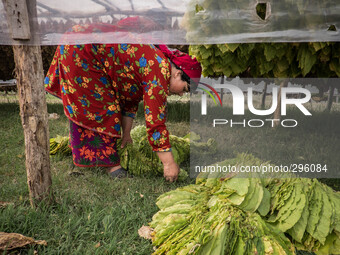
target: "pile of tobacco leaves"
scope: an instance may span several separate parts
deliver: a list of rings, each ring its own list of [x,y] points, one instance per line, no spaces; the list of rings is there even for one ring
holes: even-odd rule
[[[178,188],[160,196],[156,202],[160,210],[154,215],[150,224],[152,231],[152,242],[155,247],[155,254],[250,254],[296,254],[296,249],[323,254],[340,254],[340,193],[314,179],[301,178],[291,175],[286,175],[262,178],[255,174],[202,173],[198,177],[195,184]],[[240,154],[235,158],[217,163],[221,166],[234,165],[260,165],[265,163],[249,154]]]

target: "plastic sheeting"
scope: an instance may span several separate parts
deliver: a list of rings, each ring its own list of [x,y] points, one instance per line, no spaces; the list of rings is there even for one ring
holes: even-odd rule
[[[61,44],[106,43],[137,43],[174,44],[205,44],[245,42],[291,42],[314,41],[340,41],[340,0],[334,0],[198,0],[146,0],[142,1],[132,0],[124,1],[110,0],[37,0],[37,21],[39,26],[33,30],[33,39],[26,41],[16,41],[11,39],[11,33],[2,1],[0,1],[0,43],[5,45],[18,44],[54,45]],[[65,35],[74,25],[105,23],[112,26],[112,30],[98,31],[91,33],[69,33]],[[115,28],[116,23],[125,18],[135,16],[151,19],[157,25],[149,26],[140,25]]]

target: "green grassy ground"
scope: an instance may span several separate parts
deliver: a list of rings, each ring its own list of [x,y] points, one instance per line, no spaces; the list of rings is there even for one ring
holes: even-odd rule
[[[152,246],[150,242],[139,237],[137,231],[142,226],[147,224],[157,210],[155,203],[156,198],[161,194],[182,185],[186,185],[192,181],[172,184],[165,182],[161,177],[149,178],[137,177],[126,180],[111,180],[99,169],[82,169],[81,172],[85,175],[77,176],[70,175],[72,163],[71,157],[62,158],[52,157],[51,163],[53,183],[53,191],[57,202],[52,208],[44,206],[36,210],[30,209],[26,179],[23,132],[21,125],[18,105],[13,103],[2,103],[0,107],[0,135],[1,139],[0,162],[0,201],[13,202],[13,205],[0,209],[0,231],[19,233],[49,242],[47,247],[35,247],[39,254],[151,254]],[[48,104],[48,113],[58,113],[61,118],[49,121],[51,137],[68,134],[68,123],[60,104]],[[173,121],[168,124],[171,133],[178,135],[186,135],[189,131],[189,123],[181,120],[185,114],[176,115],[169,108],[169,116]],[[144,124],[143,117],[140,113],[135,124]],[[34,248],[22,251],[23,254],[33,254]],[[186,107],[188,113],[188,105]]]
[[[26,179],[23,134],[19,116],[19,106],[15,103],[0,103],[0,110],[0,201],[12,202],[13,204],[4,208],[0,208],[0,231],[7,232],[15,232],[47,241],[48,247],[38,247],[22,250],[21,254],[33,254],[35,249],[40,254],[150,254],[153,249],[150,242],[139,237],[137,231],[142,225],[146,225],[157,210],[155,203],[157,197],[166,191],[194,182],[190,180],[184,183],[167,183],[161,178],[147,178],[137,177],[125,180],[111,180],[99,169],[84,169],[80,171],[84,174],[79,176],[70,175],[72,168],[72,158],[53,157],[51,162],[54,194],[57,203],[53,207],[42,206],[36,210],[30,209]],[[169,105],[169,118],[168,127],[171,133],[180,136],[187,134],[190,130],[189,121],[189,103],[184,104],[174,100]],[[56,120],[50,120],[49,125],[51,137],[68,134],[68,122],[59,103],[49,103],[48,108],[49,113],[58,113],[61,117]],[[327,153],[331,153],[337,160],[339,151],[338,124],[319,128],[328,134],[316,142],[334,144]],[[249,147],[240,142],[241,137],[254,136],[253,130],[235,130],[230,131],[228,144],[232,144],[230,151],[231,155],[236,151],[249,151]],[[280,136],[278,130],[276,134],[269,130],[261,132],[257,131],[255,140],[258,156],[263,156],[274,148],[267,138],[272,135]],[[144,124],[143,114],[140,108],[135,124]],[[308,154],[310,158],[317,157],[321,152],[317,150],[310,150]],[[290,151],[301,151],[301,144],[294,142]],[[339,189],[339,180],[331,180],[330,184],[335,188]],[[281,135],[282,139],[294,138],[293,134],[289,135]],[[283,156],[278,153],[274,153],[277,160]],[[313,133],[306,140],[314,138]],[[319,115],[321,119],[330,117]]]

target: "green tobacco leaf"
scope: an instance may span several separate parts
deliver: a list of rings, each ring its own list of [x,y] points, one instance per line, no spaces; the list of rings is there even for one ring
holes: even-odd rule
[[[288,77],[288,70],[285,70],[281,72],[276,65],[274,69],[273,68],[273,73],[274,77],[281,78]]]
[[[222,62],[220,61],[219,61],[215,64],[214,64],[212,68],[213,70],[216,74],[217,75],[223,74],[224,68],[224,66],[220,64],[217,64]]]
[[[197,195],[193,193],[188,191],[175,190],[163,194],[159,197],[156,203],[156,206],[157,204],[158,208],[163,209],[171,206],[185,200],[192,200],[196,199]]]
[[[245,200],[245,196],[241,196],[236,193],[234,193],[228,197],[228,201],[232,204],[235,205],[239,205]]]
[[[221,54],[224,54],[230,51],[230,50],[227,46],[226,44],[218,44],[216,45],[218,49],[223,53]]]
[[[247,195],[245,200],[244,200],[240,206],[243,210],[252,212],[256,211],[260,204],[262,200],[263,196],[263,188],[258,178],[253,178],[249,179],[252,180],[254,184],[253,189],[254,187],[254,191],[251,196],[249,196]]]
[[[272,212],[274,212],[274,210],[280,210],[280,208],[284,206],[287,202],[286,202],[290,197],[294,191],[294,187],[290,181],[286,181],[286,182],[281,183],[277,192],[270,190],[271,194],[273,194],[274,195],[272,201]]]
[[[239,49],[238,52],[238,56],[244,58],[244,60],[242,61],[248,62],[249,58],[251,55],[252,48],[247,46],[249,45],[247,44],[240,44],[238,48]]]
[[[224,54],[221,61],[222,61],[222,65],[226,67],[226,65],[230,65],[229,64],[234,62],[235,56],[235,55],[229,52],[229,53]]]
[[[303,192],[303,184],[298,182],[294,184],[295,194],[295,196],[293,202],[288,209],[281,214],[280,221],[284,221],[285,220],[294,212],[300,207],[304,208],[306,201],[306,196]],[[302,210],[301,211],[302,213]]]
[[[238,75],[239,74],[243,71],[242,67],[239,65],[237,65],[239,64],[235,62],[233,63],[232,63],[230,67],[231,67],[233,75],[234,76]]]
[[[290,66],[290,77],[294,78],[300,75],[301,75],[301,70],[300,70],[296,61],[295,61],[291,63]]]
[[[201,48],[201,56],[203,60],[208,59],[206,60],[210,59],[211,55],[212,57],[212,52],[208,50],[204,49],[206,48]]]
[[[211,69],[213,67],[215,63],[215,59],[216,59],[212,54],[209,58],[209,62],[211,65]]]
[[[307,198],[305,206],[303,210],[300,218],[296,224],[290,229],[286,232],[289,233],[292,237],[293,239],[299,242],[302,242],[302,239],[305,233],[308,221],[309,215],[309,203],[308,198]],[[307,194],[308,192],[308,187],[304,186],[303,189],[304,189],[304,193]]]
[[[302,70],[303,77],[304,76],[306,76],[311,70],[313,66],[316,62],[317,61],[317,57],[314,53],[314,56],[307,48],[305,52],[304,64]]]
[[[332,59],[332,60],[329,65],[331,71],[334,71],[339,78],[340,76],[340,66],[339,59]]]
[[[294,47],[290,44],[282,43],[275,43],[273,44],[276,49],[276,54],[277,58],[281,59],[282,57],[287,55],[287,52],[289,52],[290,48]]]
[[[220,56],[221,58],[218,59],[222,60],[223,54],[216,46],[214,49],[214,56],[216,57]]]
[[[271,46],[273,45],[268,44],[264,44],[264,56],[265,56],[267,61],[272,61],[276,56],[276,51],[275,47]]]
[[[315,184],[312,195],[309,202],[310,205],[309,210],[309,217],[307,227],[306,229],[309,234],[313,236],[315,230],[321,216],[321,213],[323,205],[322,195],[322,191],[321,187],[317,184]]]
[[[293,205],[296,195],[297,196],[295,187],[290,194],[289,192],[290,195],[288,200],[282,200],[285,201],[283,205],[279,210],[276,216],[274,215],[271,216],[268,220],[268,222],[278,222],[282,216],[283,215],[287,213],[291,210],[291,206]]]
[[[311,44],[316,52],[322,49],[322,47],[320,43],[318,42],[312,42]]]
[[[259,212],[261,216],[265,216],[269,213],[270,209],[271,194],[268,190],[267,188],[263,188],[263,197],[259,207],[258,207],[257,211]]]
[[[249,178],[249,185],[247,194],[245,196],[241,196],[237,194],[236,193],[231,195],[228,199],[232,203],[236,205],[241,205],[243,203],[248,204],[248,202],[253,195],[255,191],[255,184],[256,184],[253,178]]]
[[[282,72],[288,69],[289,68],[289,64],[286,58],[284,58],[280,59],[277,63],[277,66],[280,72]]]
[[[234,190],[237,194],[241,196],[245,196],[248,192],[248,188],[250,184],[249,178],[232,178],[222,183],[222,188],[226,188]]]
[[[269,73],[274,67],[273,63],[269,62],[262,62],[258,67],[259,70],[261,75],[264,75]]]
[[[322,52],[326,55],[332,54],[331,53],[332,50],[331,47],[328,45],[322,48]]]
[[[210,66],[210,62],[209,59],[205,59],[201,61],[202,64],[204,69],[205,69]]]
[[[159,211],[152,217],[152,221],[149,226],[157,228],[160,230],[166,227],[166,225],[172,224],[171,220],[173,220],[174,219],[170,216],[173,215],[179,215],[183,214],[184,216],[190,213],[190,212],[193,208],[193,205],[187,204],[175,204],[170,207],[163,209]],[[165,220],[168,219],[168,222]]]
[[[333,222],[334,230],[337,231],[339,234],[339,239],[340,237],[340,194],[338,193],[334,193],[332,189],[330,187],[328,193],[328,194],[333,203],[334,207],[334,224]]]
[[[187,224],[187,215],[185,214],[179,214],[173,213],[175,214],[170,214],[165,217],[162,221],[159,222],[162,224],[158,224],[154,229],[155,235],[153,243],[154,245],[158,245],[162,243],[166,238],[177,230],[181,228]]]
[[[321,51],[318,57],[322,63],[323,61],[324,63],[329,61],[330,59],[330,55],[325,54],[322,52]]]
[[[301,217],[297,223],[292,227],[294,228],[289,229],[287,232],[293,239],[299,242],[301,242],[304,234],[305,234],[306,227],[308,222],[308,218],[309,214],[308,205],[306,205],[302,213]]]
[[[328,235],[324,244],[316,251],[314,252],[318,255],[338,254],[340,254],[340,239],[334,232],[329,235]]]
[[[191,141],[199,141],[201,139],[200,135],[199,135],[194,132],[192,132],[188,133],[186,136],[182,137],[185,139],[189,139]]]
[[[291,210],[281,217],[280,222],[278,226],[279,229],[284,232],[293,227],[300,219],[306,205],[306,196],[302,191],[302,185],[298,185],[298,187],[301,187],[301,189],[297,188],[297,194],[301,194],[295,198],[294,203],[292,206]]]
[[[323,205],[322,210],[320,217],[320,219],[312,236],[321,242],[321,244],[325,244],[326,238],[330,232],[331,223],[331,219],[333,210],[331,202],[329,200],[327,193],[323,191],[322,194]]]
[[[234,250],[235,254],[236,255],[244,255],[245,253],[245,244],[246,244],[244,240],[243,239],[242,235],[241,234],[238,238],[238,241]]]
[[[226,66],[223,72],[223,73],[226,77],[230,77],[233,71],[232,70],[230,66]]]
[[[228,49],[232,52],[233,52],[238,48],[240,44],[238,43],[234,43],[230,44],[225,44]]]

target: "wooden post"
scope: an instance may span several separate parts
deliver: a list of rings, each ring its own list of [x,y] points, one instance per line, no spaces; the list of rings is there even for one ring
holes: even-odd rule
[[[29,190],[30,200],[32,207],[36,207],[37,203],[44,200],[49,202],[53,200],[51,187],[52,183],[50,168],[49,147],[49,135],[47,107],[43,82],[44,78],[41,51],[40,46],[36,46],[22,45],[24,40],[31,39],[36,39],[31,36],[34,33],[30,33],[30,38],[27,38],[27,29],[33,28],[37,25],[33,23],[33,19],[36,15],[36,0],[29,0],[27,6],[25,0],[3,0],[6,10],[9,24],[13,33],[13,39],[21,39],[13,47],[16,69],[15,67],[17,81],[21,120],[24,129],[27,181]],[[18,24],[27,28],[17,28]],[[17,17],[14,20],[12,14]],[[27,13],[21,13],[26,10]],[[24,31],[21,35],[20,31]]]
[[[335,88],[334,85],[331,84],[329,87],[329,91],[327,105],[326,111],[329,112],[331,111],[331,109],[333,101],[334,92]]]
[[[283,87],[287,87],[288,83],[288,81],[282,81],[280,85],[279,92],[278,91],[277,107],[274,113],[273,119],[278,121],[274,121],[274,125],[272,126],[276,127],[279,126],[281,118],[281,91]]]
[[[261,109],[265,109],[265,105],[267,90],[268,83],[266,81],[265,83],[262,95],[261,104]]]
[[[221,97],[220,96],[222,103],[223,105],[223,100],[224,90],[225,89],[221,88],[221,93],[220,91]],[[224,84],[224,75],[222,75],[221,80],[221,82],[219,83]]]

